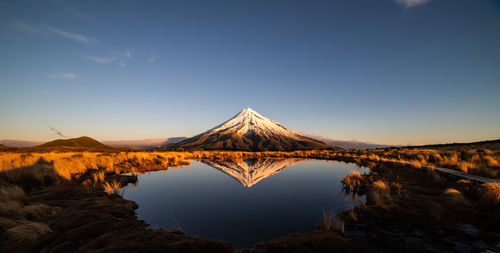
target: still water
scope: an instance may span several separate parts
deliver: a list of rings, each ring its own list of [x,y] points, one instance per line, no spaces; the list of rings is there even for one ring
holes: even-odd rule
[[[287,159],[282,160],[266,159],[264,160],[229,161],[216,161],[192,162],[190,166],[147,173],[138,176],[138,183],[134,185],[130,184],[124,188],[124,198],[135,201],[139,207],[136,211],[139,218],[144,220],[154,228],[176,229],[177,223],[185,233],[207,238],[212,238],[233,243],[237,247],[249,247],[258,242],[309,230],[320,222],[323,211],[330,213],[339,213],[355,206],[360,202],[344,195],[340,180],[354,170],[361,173],[368,172],[368,168],[359,168],[354,165],[331,161]],[[364,202],[364,195],[360,198]]]

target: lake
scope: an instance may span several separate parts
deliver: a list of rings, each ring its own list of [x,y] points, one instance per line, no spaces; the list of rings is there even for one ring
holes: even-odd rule
[[[216,239],[233,243],[237,247],[249,247],[258,242],[295,233],[308,231],[321,221],[323,211],[330,213],[340,213],[357,205],[359,201],[345,196],[340,180],[354,170],[365,174],[369,169],[334,161],[289,159],[264,159],[262,160],[216,161],[192,161],[191,165],[162,171],[149,172],[138,176],[138,182],[134,185],[130,184],[124,188],[124,198],[135,201],[139,207],[136,211],[139,219],[145,220],[153,228],[175,229],[177,225],[187,234]],[[365,197],[361,195],[360,200],[365,202]]]

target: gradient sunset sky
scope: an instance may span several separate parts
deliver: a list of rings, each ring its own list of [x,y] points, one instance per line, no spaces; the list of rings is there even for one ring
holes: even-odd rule
[[[77,1],[62,0],[31,1],[0,1],[0,139],[15,139],[45,141],[59,138],[56,129],[70,138],[85,135],[101,140],[140,139],[195,135],[213,127],[248,107],[297,131],[339,140],[356,140],[387,144],[420,144],[471,141],[500,138],[500,1],[451,0],[253,1]]]

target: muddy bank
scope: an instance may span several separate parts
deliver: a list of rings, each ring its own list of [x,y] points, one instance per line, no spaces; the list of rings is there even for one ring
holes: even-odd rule
[[[53,231],[34,243],[31,247],[23,250],[34,252],[114,252],[123,251],[150,252],[233,252],[231,244],[209,239],[204,239],[186,235],[180,232],[146,229],[147,224],[137,219],[134,210],[138,208],[135,202],[125,200],[118,196],[109,196],[100,189],[84,187],[76,182],[48,187],[42,190],[34,191],[31,195],[31,201],[43,203],[61,208],[55,216],[44,221]]]

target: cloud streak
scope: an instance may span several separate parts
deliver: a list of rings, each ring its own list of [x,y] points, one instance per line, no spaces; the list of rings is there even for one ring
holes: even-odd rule
[[[62,133],[62,132],[55,128],[51,126],[48,126],[51,131],[61,137],[66,138],[70,138],[66,136]]]
[[[83,19],[90,22],[97,22],[97,20],[93,17],[86,14],[80,11],[68,3],[64,1],[60,1],[59,3],[70,13]]]
[[[72,74],[73,73],[58,72],[56,73],[48,74],[47,76],[54,79],[64,79],[71,80],[76,78],[76,75]]]
[[[72,40],[83,44],[90,45],[94,45],[96,41],[95,39],[79,34],[59,29],[55,27],[43,24],[33,25],[28,24],[18,20],[17,19],[14,23],[13,27],[20,30],[28,31],[32,33],[48,35],[53,35]]]
[[[150,63],[152,63],[156,61],[159,57],[156,53],[152,55],[151,55],[148,60],[147,62]]]
[[[97,63],[109,65],[110,64],[115,64],[122,68],[128,67],[127,66],[127,61],[131,59],[133,55],[133,53],[129,50],[125,51],[110,51],[108,52],[108,56],[97,56],[85,54],[76,54],[84,58],[92,61]]]
[[[78,34],[62,30],[56,28],[51,26],[45,25],[43,25],[44,28],[52,33],[65,38],[69,39],[88,45],[94,44],[94,43],[93,39],[91,39],[85,36]]]
[[[34,33],[41,34],[45,34],[45,32],[41,29],[37,27],[30,25],[27,24],[21,21],[17,20],[15,21],[14,22],[13,27],[17,29],[22,30],[28,31]]]
[[[405,6],[405,8],[410,8],[427,3],[431,0],[394,0],[395,3]]]
[[[82,57],[88,59],[97,63],[104,64],[109,64],[113,63],[116,59],[114,56],[104,57],[94,56],[82,54],[78,54]]]

